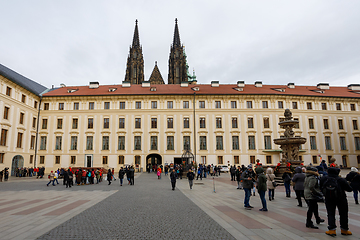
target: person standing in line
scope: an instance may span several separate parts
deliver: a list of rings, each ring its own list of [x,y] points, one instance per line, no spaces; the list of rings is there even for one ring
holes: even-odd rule
[[[52,181],[52,185],[55,186],[54,179],[55,175],[53,171],[51,171],[51,173],[49,175],[49,180],[50,180],[48,184],[47,182],[47,186],[49,186],[49,185]]]
[[[123,183],[123,180],[125,173],[123,169],[123,167],[121,167],[119,171],[119,175],[120,185],[121,187]]]
[[[309,165],[306,169],[306,176],[304,184],[304,195],[308,205],[307,217],[306,222],[306,227],[309,228],[318,229],[318,227],[314,225],[311,219],[314,214],[316,221],[317,224],[324,222],[324,219],[321,219],[319,215],[318,208],[318,199],[322,197],[323,195],[320,190],[319,180],[318,177],[319,175],[317,171],[317,168],[310,166]]]
[[[67,172],[68,178],[68,180],[66,182],[68,187],[71,188],[69,187],[73,186],[73,173],[70,168],[69,168]]]
[[[360,190],[360,175],[358,169],[354,167],[352,167],[350,172],[347,174],[346,179],[349,183],[350,181],[350,186],[351,186],[353,190],[353,194],[355,202],[355,204],[359,204],[358,197],[358,193]]]
[[[257,178],[257,186],[259,195],[262,203],[262,208],[258,210],[261,211],[268,211],[266,202],[265,195],[267,188],[267,183],[266,185],[267,180],[265,174],[264,175],[264,170],[262,167],[258,167],[256,168]]]
[[[291,196],[291,187],[290,189],[291,181],[291,173],[289,169],[288,169],[283,173],[282,178],[283,179],[286,193],[286,197],[290,198]]]
[[[243,187],[245,194],[244,201],[244,205],[245,209],[250,210],[253,208],[250,204],[249,202],[251,193],[251,189],[253,188],[253,184],[255,177],[255,175],[252,168],[252,164],[248,165],[247,170],[243,172],[241,176],[241,180],[243,181]]]
[[[340,217],[340,226],[342,235],[352,235],[352,231],[349,231],[348,220],[348,204],[347,197],[345,191],[350,192],[353,190],[347,181],[343,178],[339,176],[340,169],[333,167],[328,167],[328,175],[323,176],[320,181],[320,186],[324,194],[325,198],[325,204],[327,212],[328,220],[328,231],[324,232],[328,235],[332,236],[336,236],[336,218],[335,220],[336,209],[337,207]]]
[[[173,169],[170,175],[171,183],[173,192],[175,190],[176,180],[178,177],[177,172],[176,174],[175,169]]]
[[[195,179],[195,174],[193,173],[191,169],[190,168],[188,174],[187,172],[187,176],[189,183],[190,189],[192,189],[193,183],[194,177]]]
[[[304,198],[304,189],[305,173],[303,173],[302,169],[299,165],[299,167],[296,167],[294,177],[293,175],[292,181],[295,184],[294,187],[295,192],[297,200],[298,200],[298,207],[302,207],[302,202],[301,198]]]
[[[112,180],[112,174],[111,169],[108,169],[107,176],[108,185],[110,185]]]
[[[269,201],[275,200],[274,199],[275,185],[274,187],[273,182],[275,180],[275,176],[273,172],[273,170],[270,166],[269,168],[267,168],[266,172],[267,184],[267,188],[269,192],[268,191],[269,197]]]

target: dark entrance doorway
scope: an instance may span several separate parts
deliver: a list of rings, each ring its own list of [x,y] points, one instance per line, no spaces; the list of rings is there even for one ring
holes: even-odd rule
[[[93,161],[92,157],[94,156],[91,155],[85,155],[85,167],[93,167]]]
[[[161,155],[157,154],[149,154],[146,158],[146,162],[147,164],[156,165],[162,165],[162,159]]]
[[[13,157],[12,161],[11,176],[15,176],[15,169],[20,168],[22,168],[24,164],[24,159],[21,155],[17,155]]]
[[[174,163],[175,165],[179,165],[182,164],[182,158],[180,157],[174,157]]]

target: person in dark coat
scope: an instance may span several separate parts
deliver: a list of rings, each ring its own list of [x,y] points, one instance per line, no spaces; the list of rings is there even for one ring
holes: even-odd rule
[[[132,165],[129,170],[130,185],[134,185],[134,171],[135,173],[134,168]]]
[[[291,172],[288,170],[287,170],[283,173],[282,178],[283,179],[286,192],[286,197],[290,198],[291,196],[291,188],[290,190],[291,182]]]
[[[173,169],[170,175],[171,182],[172,188],[172,190],[175,190],[176,180],[178,176],[176,172],[175,173],[175,169]]]
[[[125,176],[125,170],[124,172],[123,167],[121,167],[119,171],[119,175],[120,185],[121,187],[123,183],[124,174]]]
[[[292,179],[292,182],[294,182],[294,188],[297,200],[298,200],[298,205],[296,206],[302,207],[302,202],[301,198],[304,198],[304,185],[305,177],[306,177],[304,173],[303,174],[302,169],[301,167],[297,167],[295,170],[295,173]]]
[[[188,174],[187,172],[187,176],[189,183],[190,189],[192,189],[193,183],[194,177],[195,179],[195,175],[191,169],[190,168]]]
[[[336,209],[337,206],[340,217],[340,226],[342,235],[353,235],[349,230],[348,223],[348,203],[345,191],[349,192],[353,191],[351,187],[345,179],[340,177],[339,176],[340,169],[333,167],[328,167],[328,175],[323,176],[320,180],[320,187],[324,190],[326,188],[327,182],[332,180],[329,178],[335,178],[338,186],[336,193],[337,197],[331,196],[325,193],[325,204],[327,212],[328,218],[328,231],[326,231],[326,234],[332,236],[336,236],[336,221],[335,217]]]
[[[107,176],[108,185],[110,185],[112,180],[112,174],[111,169],[108,169]]]
[[[231,181],[235,181],[236,167],[234,166],[236,165],[230,167],[230,169]]]
[[[260,198],[262,203],[262,208],[258,210],[261,211],[268,211],[265,196],[265,194],[267,190],[267,180],[265,175],[264,174],[264,169],[261,167],[257,167],[256,170],[258,182],[257,187]]]
[[[353,167],[352,166],[351,170],[346,177],[346,179],[349,183],[350,181],[350,186],[351,186],[353,190],[353,194],[355,202],[355,204],[359,204],[358,197],[358,193],[360,190],[360,174],[357,168]]]
[[[320,190],[319,181],[319,175],[316,167],[308,166],[306,169],[306,176],[304,184],[304,195],[308,205],[307,217],[306,222],[306,227],[309,228],[318,229],[318,227],[314,225],[311,219],[314,214],[316,221],[317,224],[324,222],[324,219],[321,219],[319,215],[318,208],[318,196],[322,198],[323,195]]]
[[[73,186],[73,172],[69,169],[68,168],[67,175],[68,175],[67,186],[69,187]]]
[[[62,175],[63,177],[63,182],[66,187],[67,189],[68,187],[68,183],[69,179],[68,172],[67,171],[63,171]]]
[[[241,182],[241,177],[242,171],[240,167],[241,166],[238,166],[235,173],[236,177],[237,185],[238,183],[237,189],[242,189]]]
[[[249,202],[251,194],[251,190],[253,187],[254,186],[255,174],[253,171],[252,164],[248,165],[247,170],[243,172],[241,176],[241,180],[243,180],[243,187],[245,194],[244,201],[244,205],[245,209],[250,210],[253,208],[250,204]]]

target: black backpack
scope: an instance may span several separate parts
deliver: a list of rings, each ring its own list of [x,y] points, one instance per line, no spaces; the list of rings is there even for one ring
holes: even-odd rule
[[[336,198],[339,196],[339,186],[336,178],[332,177],[327,177],[327,178],[322,187],[322,191],[325,197]]]

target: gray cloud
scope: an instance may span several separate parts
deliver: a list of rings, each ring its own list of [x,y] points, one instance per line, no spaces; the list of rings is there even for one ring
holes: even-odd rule
[[[72,1],[18,0],[10,1],[0,0],[1,13],[0,63],[48,87],[62,83],[69,85],[86,85],[90,81],[98,80],[102,84],[120,84],[124,78],[127,56],[132,39],[135,19],[139,20],[140,41],[143,47],[145,66],[145,78],[148,79],[156,61],[166,82],[167,79],[169,49],[172,42],[175,18],[179,19],[180,38],[186,49],[190,70],[195,69],[199,83],[208,83],[212,80],[218,80],[222,83],[233,83],[241,79],[250,84],[259,79],[265,84],[286,84],[290,82],[305,85],[313,85],[319,82],[328,82],[332,85],[345,85],[359,82],[360,50],[360,16],[358,12],[360,1],[288,1],[282,0],[264,1],[183,1],[179,2],[169,1]]]

